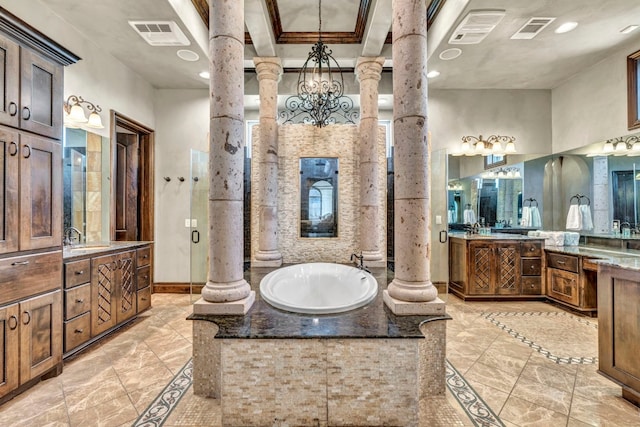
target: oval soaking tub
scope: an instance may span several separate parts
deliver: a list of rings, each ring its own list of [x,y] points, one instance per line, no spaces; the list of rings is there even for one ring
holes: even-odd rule
[[[366,305],[376,297],[378,289],[377,280],[369,273],[348,265],[328,263],[306,263],[281,268],[266,275],[260,283],[260,292],[263,299],[274,307],[291,312],[309,314],[325,314],[345,312]]]

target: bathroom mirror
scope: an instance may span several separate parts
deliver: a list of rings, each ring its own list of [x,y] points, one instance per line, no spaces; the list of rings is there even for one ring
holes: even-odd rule
[[[81,233],[80,238],[73,234],[74,243],[85,243],[100,242],[108,239],[109,234],[109,194],[110,146],[108,138],[77,128],[65,128],[63,143],[63,225],[65,230],[73,227]]]
[[[300,158],[300,236],[306,238],[329,238],[338,236],[337,200],[338,194],[338,158]]]

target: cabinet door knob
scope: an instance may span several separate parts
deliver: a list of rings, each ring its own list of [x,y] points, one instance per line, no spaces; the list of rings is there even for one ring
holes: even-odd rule
[[[76,299],[76,303],[79,303],[80,304],[84,302],[84,299]]]
[[[78,334],[83,333],[83,329],[79,328],[76,328],[74,332]]]
[[[9,318],[8,325],[10,330],[14,330],[17,328],[18,324],[18,320],[16,316],[15,315],[11,315]]]
[[[18,108],[16,103],[12,101],[12,102],[9,103],[9,106],[8,111],[10,116],[16,116],[18,109]]]
[[[25,120],[29,120],[31,115],[31,111],[30,111],[29,107],[25,106],[22,111],[22,119]]]
[[[144,259],[148,258],[148,254],[146,254],[143,256],[143,260]]]
[[[143,297],[140,299],[143,301],[147,301],[147,298]]]
[[[75,271],[75,274],[77,275],[81,275],[85,272],[82,270],[78,270],[80,271]]]
[[[18,151],[18,147],[16,143],[17,142],[11,141],[9,144],[9,149],[8,151],[10,155],[11,156],[13,157],[17,155]]]

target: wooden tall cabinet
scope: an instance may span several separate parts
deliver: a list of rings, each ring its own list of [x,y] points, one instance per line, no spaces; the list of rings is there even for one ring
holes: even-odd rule
[[[62,160],[63,67],[75,63],[79,58],[0,7],[0,352],[0,403],[31,385],[41,377],[59,373],[62,366]]]

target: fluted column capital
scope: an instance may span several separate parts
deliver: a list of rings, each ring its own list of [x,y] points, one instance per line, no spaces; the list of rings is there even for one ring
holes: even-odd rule
[[[381,79],[381,73],[385,58],[383,57],[359,57],[355,68],[357,79],[361,81],[368,79],[374,79],[378,81]]]
[[[279,81],[282,75],[283,70],[280,58],[276,57],[254,57],[253,59],[256,69],[258,81],[265,80],[270,80]]]

